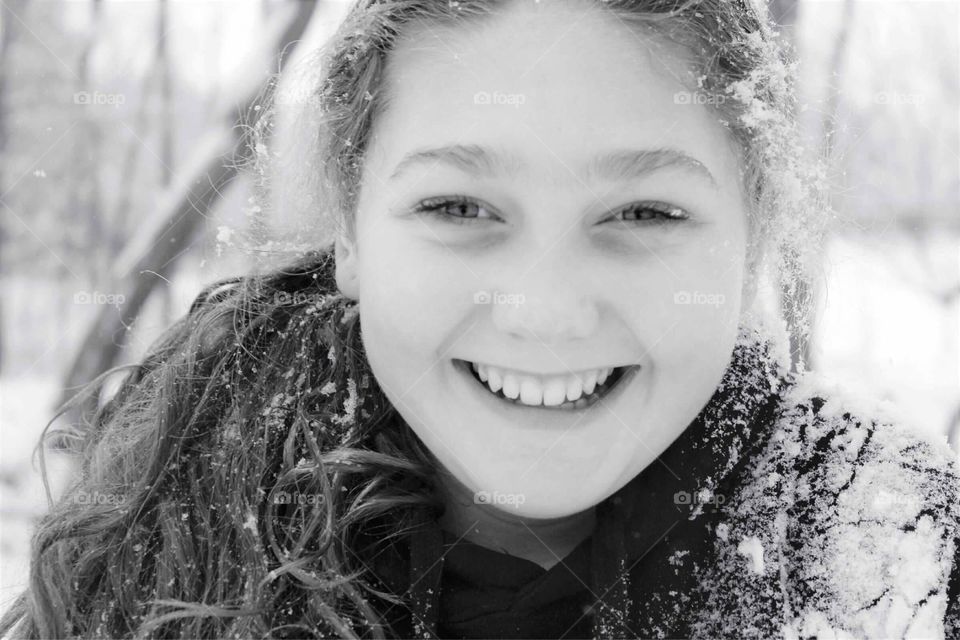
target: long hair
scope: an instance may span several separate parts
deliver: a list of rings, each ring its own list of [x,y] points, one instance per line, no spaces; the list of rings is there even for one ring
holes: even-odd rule
[[[433,460],[386,400],[365,362],[356,305],[336,292],[331,248],[274,273],[217,284],[198,297],[189,313],[165,334],[84,429],[50,434],[71,447],[81,461],[78,477],[38,525],[32,544],[29,588],[0,621],[0,631],[18,637],[356,637],[364,624],[373,636],[384,637],[370,597],[392,599],[359,577],[367,571],[354,546],[360,535],[391,513],[397,516],[381,533],[400,535],[414,506],[437,507],[432,497]]]
[[[0,622],[0,632],[23,637],[389,637],[375,603],[400,598],[378,590],[355,546],[363,532],[401,533],[409,529],[414,508],[438,508],[432,489],[436,463],[380,390],[364,358],[357,308],[336,292],[330,247],[270,274],[235,279],[204,291],[190,310],[128,374],[121,387],[86,427],[68,437],[82,463],[77,479],[40,522],[33,539],[29,587]],[[759,9],[749,0],[605,0],[596,6],[649,33],[682,45],[700,81],[692,90],[707,96],[741,150],[753,256],[766,256],[781,282],[799,282],[808,264],[810,230],[818,226],[819,191],[799,160],[790,67]],[[297,205],[313,215],[325,211],[339,229],[351,234],[363,158],[377,114],[390,106],[383,84],[389,54],[400,38],[421,23],[467,26],[495,14],[505,0],[359,0],[311,67],[319,70],[294,122],[301,155],[270,152],[273,106],[250,134],[262,138],[252,163],[263,190],[269,193],[270,164],[277,160],[294,173],[285,187],[298,193]]]

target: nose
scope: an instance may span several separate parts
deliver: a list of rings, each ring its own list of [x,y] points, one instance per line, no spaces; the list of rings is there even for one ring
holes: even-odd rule
[[[493,295],[491,309],[494,326],[502,332],[518,337],[548,344],[555,344],[587,338],[595,334],[599,321],[599,313],[593,294],[588,292],[578,281],[567,278],[559,271],[543,268],[523,279],[523,285],[513,292],[503,295],[496,291]]]

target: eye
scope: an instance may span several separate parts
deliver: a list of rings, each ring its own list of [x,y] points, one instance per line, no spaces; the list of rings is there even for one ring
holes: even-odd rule
[[[415,206],[414,211],[420,213],[443,219],[456,224],[468,224],[478,220],[490,220],[501,219],[484,204],[466,196],[443,196],[423,200]]]
[[[633,223],[659,224],[686,220],[690,217],[688,213],[679,207],[660,202],[642,202],[631,204],[619,210],[614,218],[624,222]],[[622,215],[621,219],[616,217]]]

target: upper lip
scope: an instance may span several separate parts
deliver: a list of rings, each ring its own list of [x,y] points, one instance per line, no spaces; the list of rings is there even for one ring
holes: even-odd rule
[[[629,363],[609,364],[589,366],[571,366],[563,370],[550,372],[533,371],[525,368],[508,365],[498,364],[483,360],[463,360],[468,364],[481,364],[495,367],[501,369],[518,373],[523,375],[536,376],[557,376],[568,375],[572,373],[593,371],[603,369],[617,369],[623,367],[634,366],[635,363]]]

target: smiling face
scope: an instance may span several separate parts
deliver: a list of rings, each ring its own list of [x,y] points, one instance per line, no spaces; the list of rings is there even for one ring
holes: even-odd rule
[[[489,20],[468,26],[419,28],[393,51],[387,70],[389,104],[375,125],[365,161],[354,235],[337,241],[337,278],[341,292],[359,300],[364,345],[374,374],[392,403],[433,453],[462,484],[504,510],[531,518],[558,517],[583,511],[605,499],[650,464],[681,434],[714,393],[734,347],[741,308],[747,226],[734,145],[709,108],[685,97],[677,51],[641,36],[611,16],[586,4],[514,2]]]

